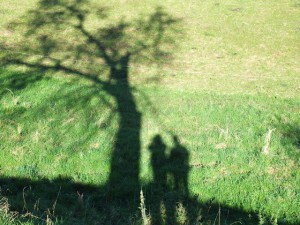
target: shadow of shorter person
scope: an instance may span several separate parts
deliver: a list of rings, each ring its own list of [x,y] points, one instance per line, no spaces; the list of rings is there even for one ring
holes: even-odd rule
[[[165,191],[167,191],[167,166],[166,147],[160,135],[156,135],[152,140],[151,144],[149,146],[149,150],[151,153],[151,164],[153,172],[154,183],[153,184],[153,196],[156,198],[151,200],[153,200],[153,207],[152,212],[154,216],[153,219],[152,223],[155,224],[162,224],[161,211],[160,212],[161,207],[162,195],[163,197]]]

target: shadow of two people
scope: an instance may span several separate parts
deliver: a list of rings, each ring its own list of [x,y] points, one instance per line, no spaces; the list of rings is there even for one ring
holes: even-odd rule
[[[152,220],[153,224],[163,224],[162,204],[165,209],[165,220],[167,224],[176,224],[176,208],[178,203],[189,198],[188,183],[189,161],[189,154],[187,149],[180,143],[179,138],[175,135],[173,135],[173,142],[174,146],[171,148],[169,156],[166,155],[167,145],[163,141],[161,135],[156,135],[149,146],[149,150],[151,153],[151,164],[153,172],[153,182],[152,189],[154,198],[152,212]]]

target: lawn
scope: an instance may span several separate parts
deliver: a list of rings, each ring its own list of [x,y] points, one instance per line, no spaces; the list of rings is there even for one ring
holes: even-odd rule
[[[43,20],[57,3],[62,2],[75,6],[77,1],[39,1],[48,2],[45,9],[35,0],[23,2],[8,0],[0,2],[0,64],[0,156],[0,223],[7,224],[201,224],[286,224],[295,225],[300,223],[300,170],[299,166],[300,146],[300,44],[300,2],[295,0],[199,1],[115,0],[84,2],[80,9],[87,15],[88,10],[105,7],[82,19],[73,8],[66,13],[51,15],[56,21]],[[43,16],[38,20],[45,24],[41,29],[31,16],[34,9]],[[78,19],[83,21],[87,29],[73,25]],[[129,62],[124,62],[127,50],[132,56]],[[88,31],[95,36],[96,41],[87,35]],[[112,76],[125,76],[121,80]],[[147,216],[141,215],[144,208]],[[168,26],[175,28],[168,32]],[[41,46],[39,40],[46,40]],[[102,53],[108,52],[109,58]]]

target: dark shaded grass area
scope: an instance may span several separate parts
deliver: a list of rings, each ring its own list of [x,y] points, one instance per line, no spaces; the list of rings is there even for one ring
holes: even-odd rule
[[[300,125],[298,124],[286,124],[281,128],[283,132],[283,144],[288,145],[288,144],[292,144],[298,148],[299,150],[299,152],[297,154],[299,160],[300,148]]]
[[[139,209],[140,202],[138,193],[133,196],[123,196],[123,198],[113,198],[107,197],[108,190],[106,186],[91,185],[73,182],[71,178],[59,178],[51,180],[44,179],[34,180],[18,178],[9,178],[1,177],[0,182],[2,190],[2,194],[8,198],[11,206],[11,210],[20,212],[24,214],[30,213],[26,216],[36,224],[42,223],[47,217],[58,223],[67,224],[140,224],[142,220]],[[183,195],[177,191],[167,189],[163,191],[156,188],[155,182],[143,186],[143,190],[145,198],[147,210],[150,214],[154,224],[201,224],[199,223],[208,224],[218,221],[220,213],[221,224],[230,224],[234,223],[243,224],[258,224],[258,218],[256,214],[227,206],[213,201],[203,203],[198,201],[196,197],[190,197]],[[181,205],[185,210],[187,218],[183,223],[175,222],[180,215],[176,214],[176,209]],[[164,203],[165,209],[159,208],[159,203]],[[278,224],[292,224],[282,222]],[[34,219],[33,215],[39,217]]]

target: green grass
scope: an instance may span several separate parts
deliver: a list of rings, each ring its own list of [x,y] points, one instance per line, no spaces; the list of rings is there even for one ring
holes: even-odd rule
[[[300,222],[300,172],[299,168],[300,144],[300,104],[299,37],[300,33],[299,2],[294,0],[272,1],[193,1],[147,1],[112,1],[103,4],[110,6],[113,19],[124,16],[129,19],[141,13],[145,14],[161,3],[169,13],[181,19],[182,36],[178,43],[178,48],[173,52],[174,60],[163,67],[134,63],[130,69],[130,78],[136,103],[142,115],[140,172],[141,188],[145,189],[146,207],[148,213],[155,215],[152,201],[161,197],[152,193],[150,187],[153,181],[150,152],[148,148],[155,134],[160,134],[167,145],[167,155],[173,146],[172,134],[177,134],[189,153],[189,189],[195,205],[202,209],[203,224],[217,224],[218,204],[222,209],[221,224],[230,224],[240,220],[244,224],[251,224],[248,214],[259,217],[260,223],[266,218],[266,223],[296,224]],[[42,218],[39,222],[44,224],[47,215],[58,224],[98,224],[110,217],[116,219],[110,224],[141,224],[141,216],[137,205],[115,201],[101,200],[101,207],[112,207],[107,211],[97,209],[98,199],[106,196],[105,184],[109,178],[111,157],[116,133],[119,128],[120,115],[116,110],[117,102],[112,96],[89,81],[59,73],[28,70],[23,67],[10,66],[0,69],[0,189],[10,202],[12,209],[24,214],[24,195],[29,212]],[[24,6],[13,1],[2,1],[0,7],[2,17],[0,33],[5,34],[7,24],[20,16],[33,6],[35,1],[27,1]],[[273,129],[270,145],[270,154],[266,156],[261,153],[268,129]],[[185,224],[186,210],[178,205],[178,224]],[[85,185],[93,191],[85,193],[77,184]],[[226,210],[239,210],[229,219]],[[84,194],[84,203],[80,199],[78,192]],[[36,219],[28,215],[23,221]],[[9,184],[11,177],[20,179]],[[57,198],[56,210],[52,207]],[[6,36],[11,44],[15,41]],[[98,192],[94,190],[94,186],[98,187]],[[210,205],[217,210],[210,210]],[[68,184],[76,184],[74,188]]]

